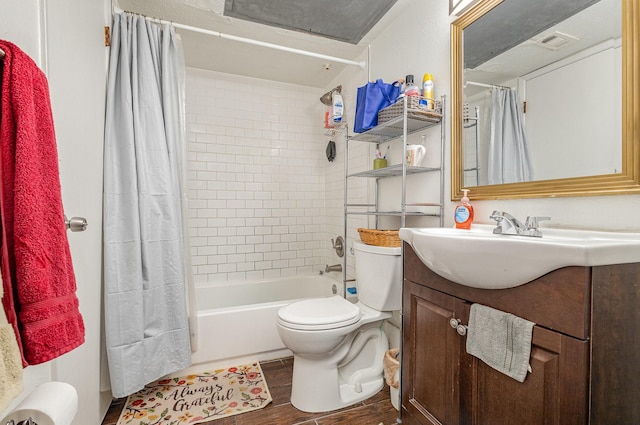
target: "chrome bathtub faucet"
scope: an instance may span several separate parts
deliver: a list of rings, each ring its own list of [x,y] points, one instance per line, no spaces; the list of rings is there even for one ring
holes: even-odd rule
[[[342,265],[340,264],[335,264],[335,265],[328,266],[330,265],[326,265],[324,273],[334,272],[342,272]]]
[[[540,221],[552,219],[549,217],[544,217],[528,216],[526,219],[524,224],[508,213],[496,209],[489,217],[497,222],[497,226],[493,230],[493,234],[516,235],[534,237],[542,237],[542,233],[538,228]]]

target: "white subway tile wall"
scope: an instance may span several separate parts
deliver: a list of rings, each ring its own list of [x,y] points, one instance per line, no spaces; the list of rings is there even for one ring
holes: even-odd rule
[[[323,105],[319,102],[320,90],[315,88],[194,69],[187,69],[186,98],[190,243],[195,283],[268,279],[290,275],[314,273],[324,267],[330,245],[326,231],[325,178],[327,164],[325,148],[328,141],[322,126]]]

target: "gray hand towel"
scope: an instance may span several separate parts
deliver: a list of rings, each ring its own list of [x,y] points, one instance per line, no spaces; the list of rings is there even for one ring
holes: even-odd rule
[[[534,323],[510,314],[479,304],[473,304],[471,308],[467,333],[466,351],[484,362],[491,367],[520,382],[525,380],[527,373],[530,369],[529,360],[531,348],[532,332]]]

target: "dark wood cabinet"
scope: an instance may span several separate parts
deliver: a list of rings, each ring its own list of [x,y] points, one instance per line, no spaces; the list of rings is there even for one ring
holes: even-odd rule
[[[404,406],[413,416],[425,419],[424,424],[460,424],[460,366],[464,351],[464,341],[449,324],[451,318],[461,318],[468,317],[469,306],[458,299],[422,286],[407,282],[405,288],[404,310],[403,315],[405,334],[403,345],[403,379],[410,381],[411,392],[407,396]]]
[[[609,266],[593,268],[569,267],[552,272],[530,283],[515,288],[499,290],[483,290],[461,286],[442,278],[424,266],[409,245],[404,245],[402,416],[404,424],[470,425],[615,424],[640,424],[640,380],[633,371],[640,365],[639,321],[640,295],[640,265]],[[464,325],[468,322],[470,305],[477,302],[519,316],[536,323],[534,327],[530,363],[532,371],[522,383],[500,373],[466,352],[466,336],[460,335],[451,323],[452,318]],[[627,320],[635,321],[630,325],[632,335],[617,327]]]

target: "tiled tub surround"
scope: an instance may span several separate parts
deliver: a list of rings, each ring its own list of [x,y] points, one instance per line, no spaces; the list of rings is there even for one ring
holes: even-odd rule
[[[327,165],[325,149],[328,140],[322,127],[323,106],[319,101],[319,89],[193,69],[188,69],[186,91],[190,239],[193,269],[196,282],[242,281],[314,273],[324,267],[330,247],[326,230],[325,195],[325,176]]]

